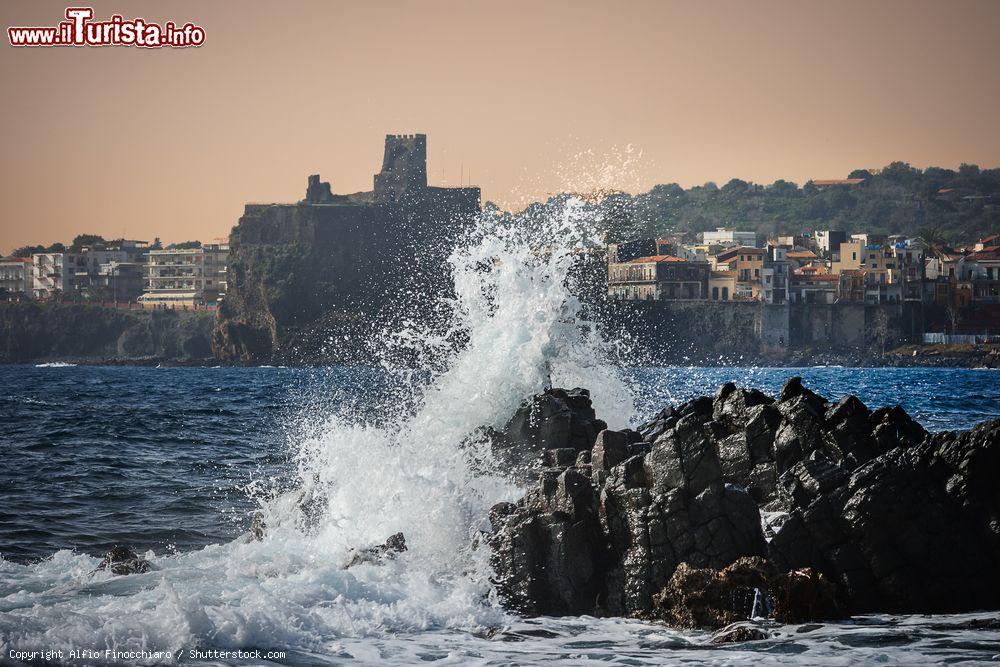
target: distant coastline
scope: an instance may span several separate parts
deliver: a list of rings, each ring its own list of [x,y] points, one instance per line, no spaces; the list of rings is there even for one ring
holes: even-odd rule
[[[211,312],[120,310],[92,305],[20,303],[0,305],[0,364],[61,364],[151,367],[159,366],[182,367],[264,367],[268,366],[313,367],[348,364],[366,365],[362,351],[338,349],[339,356],[277,359],[266,362],[227,361],[212,357],[210,338],[215,315]],[[791,349],[771,354],[695,354],[679,343],[676,350],[633,349],[631,357],[618,359],[625,366],[776,367],[842,366],[847,367],[935,367],[1000,368],[1000,345],[905,345],[886,352]]]

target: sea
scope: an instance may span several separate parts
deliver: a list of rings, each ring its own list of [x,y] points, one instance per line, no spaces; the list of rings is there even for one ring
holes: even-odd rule
[[[1000,661],[1000,613],[985,611],[946,616],[864,616],[838,622],[773,627],[767,640],[728,645],[712,644],[710,632],[675,630],[653,622],[594,617],[524,618],[502,608],[491,585],[488,549],[480,538],[492,504],[517,499],[523,492],[492,459],[482,428],[502,425],[524,398],[548,385],[590,388],[597,414],[615,429],[637,424],[660,408],[715,391],[726,380],[776,394],[787,377],[800,374],[808,387],[832,400],[851,392],[871,407],[900,404],[929,430],[967,429],[984,420],[1000,418],[1000,371],[935,368],[649,368],[620,363],[628,352],[582,319],[568,276],[589,229],[580,204],[569,203],[564,215],[526,231],[482,221],[449,260],[456,291],[441,304],[447,317],[432,328],[414,324],[374,333],[370,364],[313,368],[177,368],[73,365],[65,362],[0,367],[0,664],[580,665],[739,664],[978,664]],[[115,545],[131,547],[153,566],[145,573],[117,577],[98,567],[105,552]],[[403,531],[408,549],[392,560],[347,566],[358,551],[378,544]],[[266,526],[261,541],[248,535],[253,515]]]

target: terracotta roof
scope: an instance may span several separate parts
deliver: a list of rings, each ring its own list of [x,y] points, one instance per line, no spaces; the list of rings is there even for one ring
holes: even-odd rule
[[[981,251],[975,252],[968,256],[968,258],[975,261],[990,260],[1000,260],[1000,248],[992,247],[994,248],[987,248]]]
[[[815,253],[809,250],[793,250],[786,253],[787,257],[792,258],[816,258],[817,256]]]
[[[669,255],[653,255],[655,256],[641,257],[629,261],[632,263],[645,263],[654,262],[658,263],[663,262],[685,262],[685,259]]]
[[[18,257],[9,257],[0,259],[0,261],[5,262],[14,262],[31,263],[34,261],[30,258]]]

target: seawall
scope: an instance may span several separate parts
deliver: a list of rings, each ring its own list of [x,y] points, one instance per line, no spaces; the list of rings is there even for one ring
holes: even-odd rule
[[[901,345],[918,340],[928,316],[917,304],[897,304],[875,305],[858,303],[769,305],[745,301],[620,301],[600,303],[592,307],[592,315],[602,328],[608,340],[621,341],[626,353],[634,362],[650,364],[754,364],[882,363],[884,354]]]

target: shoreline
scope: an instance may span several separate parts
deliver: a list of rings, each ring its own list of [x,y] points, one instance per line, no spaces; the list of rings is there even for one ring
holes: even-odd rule
[[[891,352],[879,357],[850,354],[830,354],[814,355],[792,352],[784,356],[761,356],[726,360],[681,358],[669,359],[645,359],[638,361],[620,362],[620,366],[633,368],[644,367],[656,368],[677,367],[706,368],[806,368],[832,367],[853,368],[945,368],[1000,369],[1000,350],[985,349],[961,354],[944,354],[939,346],[906,346],[899,352]],[[102,358],[47,357],[12,361],[0,360],[0,366],[59,364],[83,366],[199,368],[318,368],[334,366],[365,366],[366,364],[348,360],[316,360],[312,362],[297,362],[276,360],[272,363],[252,363],[225,361],[212,358],[194,359],[160,358]]]

